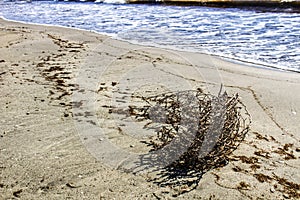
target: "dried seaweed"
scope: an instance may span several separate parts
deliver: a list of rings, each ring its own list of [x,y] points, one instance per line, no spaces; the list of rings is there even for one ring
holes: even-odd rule
[[[296,199],[300,198],[300,184],[295,183],[287,180],[287,179],[280,177],[274,174],[273,175],[274,179],[278,182],[278,184],[282,185],[284,189],[282,192],[284,192],[288,194],[290,198],[296,198]]]
[[[249,113],[237,94],[230,96],[225,92],[218,96],[203,93],[202,90],[190,90],[174,93],[166,93],[155,96],[147,97],[138,97],[147,103],[142,106],[129,106],[130,115],[139,121],[148,120],[159,125],[160,128],[156,131],[156,136],[148,143],[153,147],[152,151],[158,151],[166,148],[166,151],[161,151],[158,160],[163,160],[170,163],[165,167],[165,171],[160,173],[160,177],[155,180],[161,185],[174,185],[191,184],[199,178],[205,172],[213,168],[224,166],[227,162],[227,156],[235,150],[243,139],[248,131],[251,122]]]

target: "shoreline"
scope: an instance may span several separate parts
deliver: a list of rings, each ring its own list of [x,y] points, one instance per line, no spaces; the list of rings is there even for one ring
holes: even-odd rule
[[[85,30],[72,30],[68,27],[47,26],[27,24],[0,19],[0,87],[3,92],[0,99],[1,109],[0,116],[3,127],[0,133],[0,198],[45,199],[57,198],[88,199],[130,199],[134,198],[145,199],[197,199],[201,198],[228,199],[254,198],[275,199],[299,199],[300,178],[298,174],[300,163],[300,136],[298,132],[300,117],[300,81],[298,73],[270,70],[246,66],[203,54],[137,45]],[[109,111],[110,106],[124,106],[135,103],[132,99],[132,94],[158,94],[162,91],[176,91],[200,88],[211,93],[219,91],[220,83],[229,94],[238,93],[252,118],[251,128],[246,137],[235,151],[229,156],[227,165],[206,172],[192,190],[187,185],[164,187],[150,180],[160,177],[156,173],[146,173],[136,174],[120,170],[121,163],[116,161],[123,155],[115,154],[109,148],[102,155],[98,148],[102,145],[103,138],[99,138],[104,133],[114,145],[135,153],[147,151],[146,145],[132,135],[132,130],[144,130],[139,123],[127,121],[119,116],[112,116]],[[101,158],[106,153],[113,153],[106,159]]]
[[[159,3],[170,5],[199,5],[203,6],[222,7],[245,7],[252,6],[272,8],[276,7],[283,8],[289,7],[293,8],[294,7],[298,8],[300,5],[300,1],[294,0],[290,1],[274,0],[267,0],[263,1],[251,0],[203,0],[162,0],[161,2],[157,2],[152,0],[128,0],[128,3],[136,3],[140,4],[145,3],[156,3],[161,4]]]
[[[238,58],[231,57],[223,55],[210,53],[193,50],[183,49],[178,48],[174,47],[163,47],[163,45],[153,44],[144,44],[137,41],[133,41],[127,40],[117,37],[109,36],[113,39],[115,39],[121,41],[128,42],[135,45],[146,46],[147,46],[155,48],[167,49],[165,50],[175,51],[186,52],[203,54],[209,56],[215,57],[218,59],[222,59],[229,62],[238,64],[243,66],[247,66],[257,68],[269,70],[273,70],[277,71],[295,73],[300,73],[300,70],[294,69],[285,68],[281,68],[278,66],[273,66],[267,63],[259,63],[256,59],[255,61],[245,60]],[[106,35],[103,33],[94,31],[96,32],[95,33]],[[82,29],[82,30],[87,31],[87,30]]]
[[[28,22],[6,19],[5,17],[1,16],[0,15],[0,19],[6,20],[7,21],[25,24],[31,25],[55,27],[62,28],[71,29],[88,32],[107,36],[113,39],[130,43],[134,45],[149,46],[149,47],[158,48],[164,49],[172,51],[178,51],[203,54],[209,56],[217,57],[218,59],[222,59],[226,61],[242,65],[251,67],[264,69],[269,70],[273,70],[282,72],[299,73],[300,73],[300,71],[295,69],[281,68],[277,66],[273,66],[268,64],[269,63],[260,63],[257,61],[249,61],[238,58],[230,57],[226,57],[225,55],[215,54],[211,53],[201,52],[194,50],[182,49],[174,47],[168,47],[164,48],[163,45],[153,44],[145,44],[134,41],[126,40],[118,37],[114,37],[113,34],[108,34],[92,30],[88,30],[74,27],[70,27],[59,25],[47,24],[43,24]]]

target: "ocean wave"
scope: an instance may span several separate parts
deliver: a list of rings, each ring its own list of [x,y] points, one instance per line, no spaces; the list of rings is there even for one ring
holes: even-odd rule
[[[137,43],[206,53],[264,66],[286,69],[300,72],[300,61],[299,57],[300,53],[300,14],[296,13],[284,13],[264,12],[234,8],[222,8],[175,6],[141,5],[134,5],[124,4],[125,0],[103,0],[107,3],[86,3],[42,1],[37,2],[16,4],[17,3],[0,1],[1,8],[0,15],[8,19],[43,24],[52,24],[94,31]]]

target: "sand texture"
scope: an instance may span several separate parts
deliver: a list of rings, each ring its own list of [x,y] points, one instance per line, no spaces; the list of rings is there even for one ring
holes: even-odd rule
[[[246,66],[203,54],[183,52],[135,45],[91,32],[58,27],[31,25],[7,21],[0,19],[0,187],[0,199],[230,199],[300,199],[300,75],[295,73],[271,70]],[[252,119],[250,130],[237,149],[228,157],[226,165],[210,170],[202,175],[192,186],[184,184],[174,185],[162,184],[166,179],[159,173],[143,171],[136,174],[129,170],[124,170],[129,161],[128,152],[132,155],[148,152],[150,147],[141,142],[148,137],[151,131],[143,129],[144,124],[117,113],[111,113],[111,107],[127,108],[132,104],[140,104],[132,96],[137,95],[144,96],[157,94],[168,91],[193,90],[200,88],[207,93],[218,94],[221,85],[231,95],[238,93],[250,114]]]

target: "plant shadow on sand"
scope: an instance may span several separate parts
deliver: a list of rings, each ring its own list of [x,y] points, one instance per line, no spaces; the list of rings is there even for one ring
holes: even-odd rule
[[[136,168],[129,170],[137,173],[147,170],[155,175],[148,180],[162,187],[169,187],[176,191],[175,196],[191,191],[197,187],[203,175],[208,171],[214,168],[225,166],[228,162],[227,156],[235,150],[244,138],[249,129],[251,122],[251,117],[245,106],[240,100],[238,94],[230,96],[225,92],[216,96],[206,94],[200,89],[196,90],[181,91],[176,93],[166,93],[155,96],[147,97],[137,97],[144,101],[145,105],[133,106],[129,106],[129,112],[131,117],[138,121],[149,121],[144,127],[146,129],[154,129],[156,136],[151,137],[151,141],[142,141],[152,148],[149,153],[139,157],[139,162]]]

